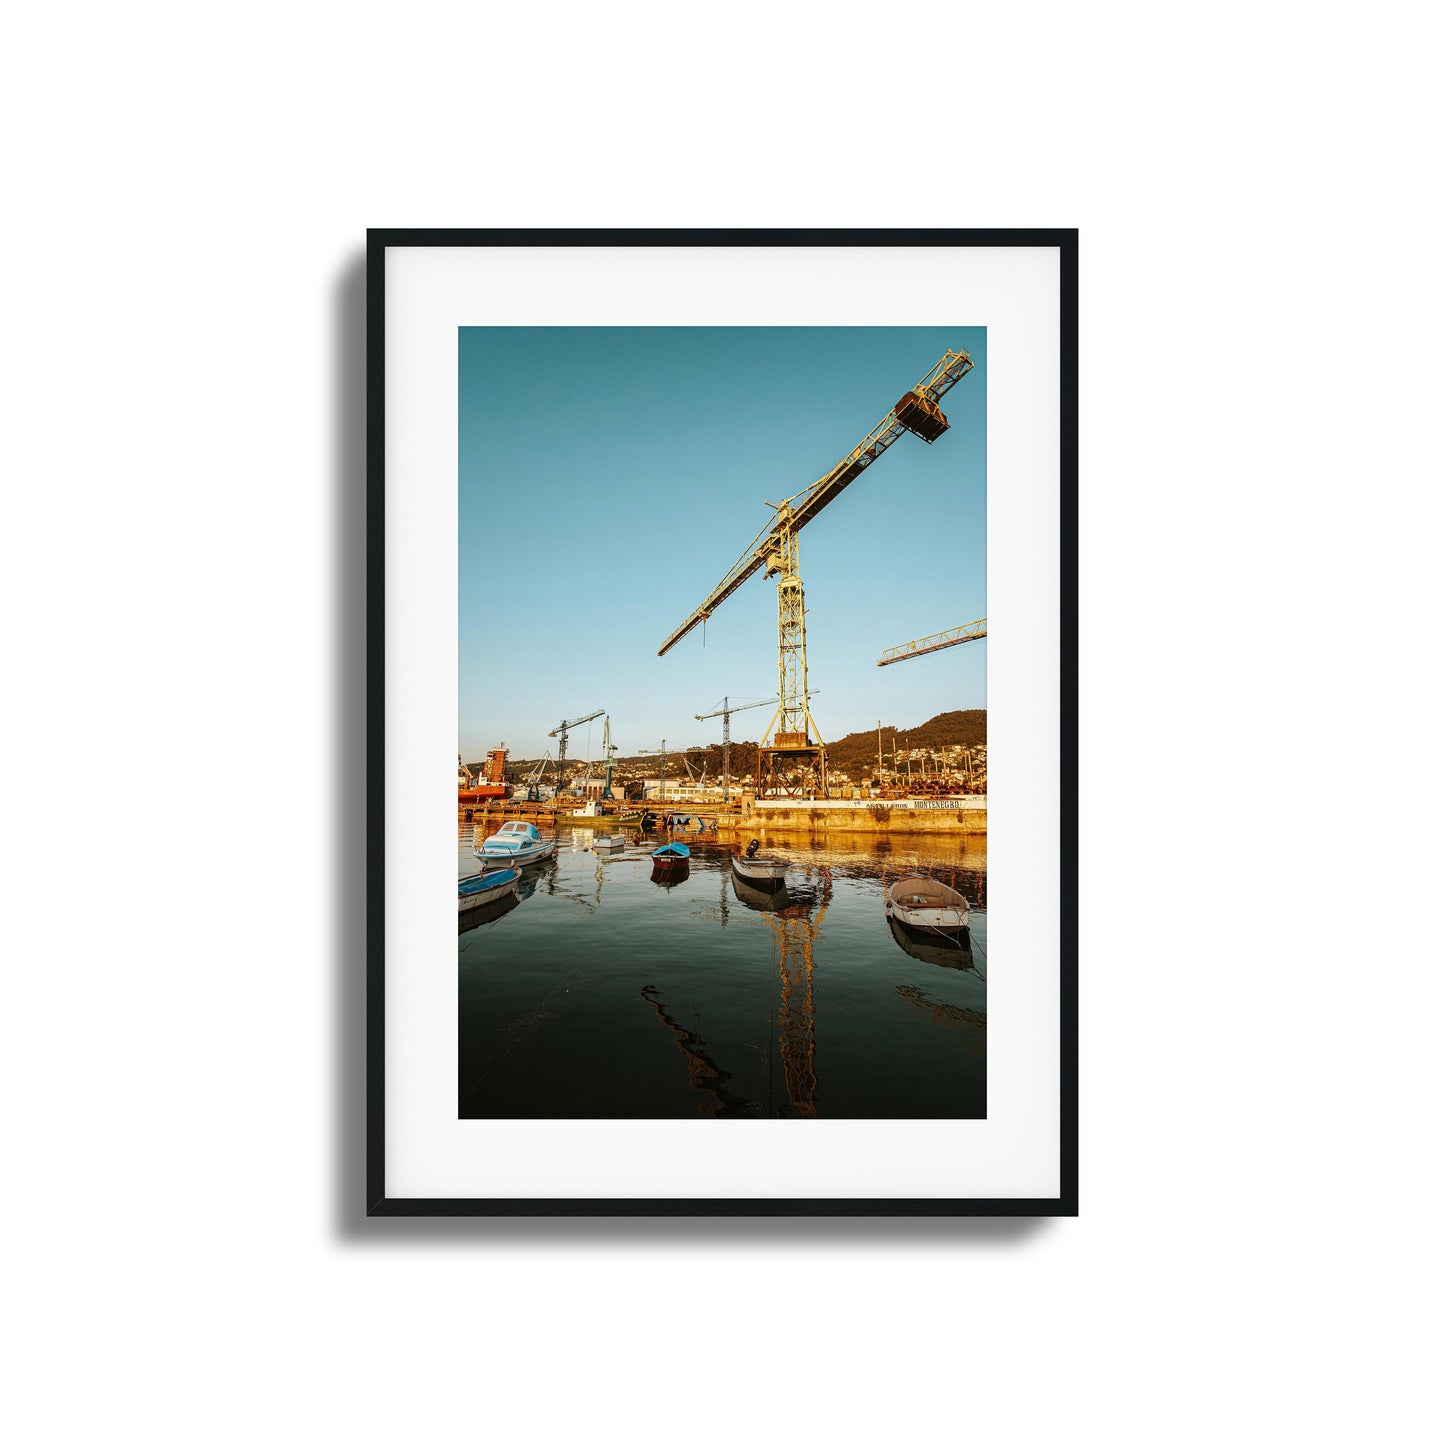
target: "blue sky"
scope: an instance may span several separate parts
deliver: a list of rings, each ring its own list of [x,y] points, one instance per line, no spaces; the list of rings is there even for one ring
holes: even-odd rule
[[[985,707],[986,641],[880,669],[875,664],[885,648],[985,616],[986,339],[983,327],[907,328],[462,328],[459,337],[459,749],[470,761],[503,740],[516,758],[557,751],[547,733],[560,722],[605,707],[622,753],[721,741],[721,719],[695,721],[722,701],[775,696],[777,685],[776,591],[759,572],[662,659],[657,648],[730,567],[773,512],[765,505],[806,488],[856,445],[950,348],[968,350],[975,367],[943,400],[951,428],[931,447],[907,433],[799,535],[813,715],[826,741],[881,722],[911,727],[946,709]],[[733,717],[733,737],[756,740],[772,714],[761,707]],[[569,738],[569,758],[589,755],[586,725]],[[602,719],[590,728],[590,752],[599,755]]]

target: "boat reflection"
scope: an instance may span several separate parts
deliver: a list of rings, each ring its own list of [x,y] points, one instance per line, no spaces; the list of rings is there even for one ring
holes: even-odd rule
[[[684,861],[679,864],[660,866],[654,863],[651,874],[651,881],[666,889],[670,889],[688,878],[690,870],[688,863]]]
[[[987,1026],[986,1014],[979,1010],[957,1006],[931,998],[920,989],[909,985],[896,985],[897,995],[929,1021],[976,1034],[985,1034]]]
[[[522,885],[520,881],[516,891],[479,908],[460,914],[458,921],[458,933],[464,933],[494,923],[521,904]],[[535,888],[535,880],[532,880],[531,888]]]
[[[892,917],[886,919],[889,930],[898,946],[914,958],[931,964],[954,969],[973,969],[973,964],[970,940],[967,930],[926,935],[908,928]]]
[[[776,912],[792,905],[794,901],[785,885],[775,890],[746,882],[733,871],[729,870],[735,897],[748,908],[762,912]]]
[[[550,868],[544,864],[535,864],[523,869],[517,887],[515,896],[520,900],[531,897],[544,880],[549,883],[548,892],[554,892],[555,867]]]

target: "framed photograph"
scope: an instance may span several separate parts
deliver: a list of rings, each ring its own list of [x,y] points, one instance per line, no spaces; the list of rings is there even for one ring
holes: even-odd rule
[[[1069,1215],[1077,1213],[1076,713],[1077,235],[1075,231],[373,231],[368,244],[368,1215]]]

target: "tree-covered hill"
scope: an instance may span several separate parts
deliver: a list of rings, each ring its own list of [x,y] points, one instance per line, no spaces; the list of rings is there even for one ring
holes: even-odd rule
[[[898,749],[936,749],[953,746],[986,746],[986,709],[971,709],[942,713],[912,728],[883,722],[881,730],[885,763],[889,760],[895,743]],[[831,769],[847,773],[856,778],[873,773],[879,748],[879,730],[875,728],[849,734],[837,740],[828,742],[828,758]]]

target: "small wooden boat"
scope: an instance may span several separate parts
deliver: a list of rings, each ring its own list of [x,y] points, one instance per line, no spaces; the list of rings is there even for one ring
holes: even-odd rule
[[[666,869],[684,867],[688,865],[690,858],[690,849],[684,844],[672,842],[659,847],[652,854],[654,869]]]
[[[758,853],[759,840],[753,839],[743,854],[733,856],[730,861],[735,874],[754,887],[769,888],[779,888],[785,886],[788,863],[787,859]]]
[[[484,862],[500,867],[507,866],[520,867],[554,855],[558,846],[555,837],[544,840],[535,825],[524,822],[508,822],[485,840],[482,849],[474,851],[474,855]]]
[[[593,840],[593,849],[600,852],[620,850],[629,843],[626,834],[603,834],[596,836]]]
[[[911,876],[900,879],[888,888],[886,908],[887,916],[908,927],[931,932],[956,932],[968,928],[969,912],[967,900],[959,893],[934,879],[921,876]]]
[[[483,907],[514,891],[520,876],[518,869],[513,866],[484,872],[458,879],[458,909],[460,914]]]

